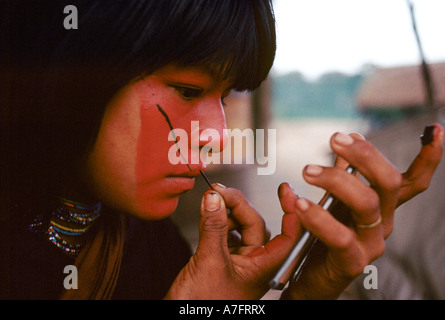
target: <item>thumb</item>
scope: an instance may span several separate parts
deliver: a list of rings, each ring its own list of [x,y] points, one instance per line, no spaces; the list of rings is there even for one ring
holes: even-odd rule
[[[433,133],[433,141],[425,145],[423,145],[419,153],[411,164],[406,172],[401,176],[403,177],[402,184],[399,195],[399,200],[398,205],[399,205],[407,201],[416,195],[422,192],[428,188],[432,179],[436,169],[439,164],[442,157],[444,138],[444,131],[443,127],[435,123]]]
[[[225,203],[221,195],[213,190],[208,190],[203,196],[201,204],[201,210],[199,232],[199,241],[196,253],[196,258],[203,259],[209,259],[209,258],[220,266],[225,265],[230,254],[227,243],[228,235],[228,220]]]

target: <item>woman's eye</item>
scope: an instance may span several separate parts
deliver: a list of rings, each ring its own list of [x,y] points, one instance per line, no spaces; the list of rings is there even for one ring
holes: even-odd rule
[[[175,90],[179,93],[182,98],[188,101],[192,100],[192,99],[200,97],[203,91],[203,89],[197,88],[188,87],[174,86]]]

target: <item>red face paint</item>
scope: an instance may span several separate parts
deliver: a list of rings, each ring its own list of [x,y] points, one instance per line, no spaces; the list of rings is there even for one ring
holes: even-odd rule
[[[199,145],[192,148],[189,138],[201,132],[191,132],[191,123],[199,121],[199,131],[209,128],[222,132],[225,127],[225,119],[221,101],[228,86],[193,68],[178,68],[169,66],[162,69],[144,78],[129,84],[116,94],[107,107],[95,145],[89,157],[88,164],[91,183],[99,198],[106,204],[133,215],[147,219],[162,219],[174,212],[180,195],[193,188],[195,179],[206,166],[199,157],[200,148],[209,141],[198,141]],[[168,137],[172,127],[176,130],[182,130],[186,136],[180,143],[184,149],[185,162],[175,164],[169,161],[169,151],[177,152],[175,142]],[[190,161],[197,158],[198,163]],[[214,143],[221,143],[217,138]],[[171,121],[169,125],[167,118]]]
[[[175,165],[171,164],[168,158],[168,151],[175,145],[175,141],[169,141],[168,138],[171,128],[164,115],[159,110],[156,102],[164,101],[168,108],[169,103],[168,99],[158,98],[157,100],[150,92],[157,83],[152,83],[151,90],[144,89],[140,90],[141,97],[140,112],[141,123],[137,146],[136,166],[135,170],[136,184],[136,197],[137,201],[150,218],[162,218],[170,214],[175,210],[180,195],[192,189],[194,185],[195,178],[199,173],[199,169],[189,167],[188,164],[179,164]],[[144,80],[138,85],[144,85]]]

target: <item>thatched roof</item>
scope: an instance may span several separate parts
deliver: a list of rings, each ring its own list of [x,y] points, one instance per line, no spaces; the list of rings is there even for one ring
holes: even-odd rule
[[[415,66],[409,66],[377,69],[368,76],[364,81],[357,96],[357,107],[362,110],[366,109],[385,108],[407,108],[420,107],[425,105],[425,95],[421,66],[417,65]],[[443,63],[428,64],[434,84],[436,106],[445,106],[445,62]]]

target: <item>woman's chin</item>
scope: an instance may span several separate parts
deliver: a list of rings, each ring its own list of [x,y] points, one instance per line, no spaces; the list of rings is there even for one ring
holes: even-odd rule
[[[169,217],[177,209],[179,197],[174,197],[176,198],[171,198],[160,200],[149,202],[151,201],[138,201],[136,205],[128,213],[133,216],[141,219],[148,220],[160,220]]]

